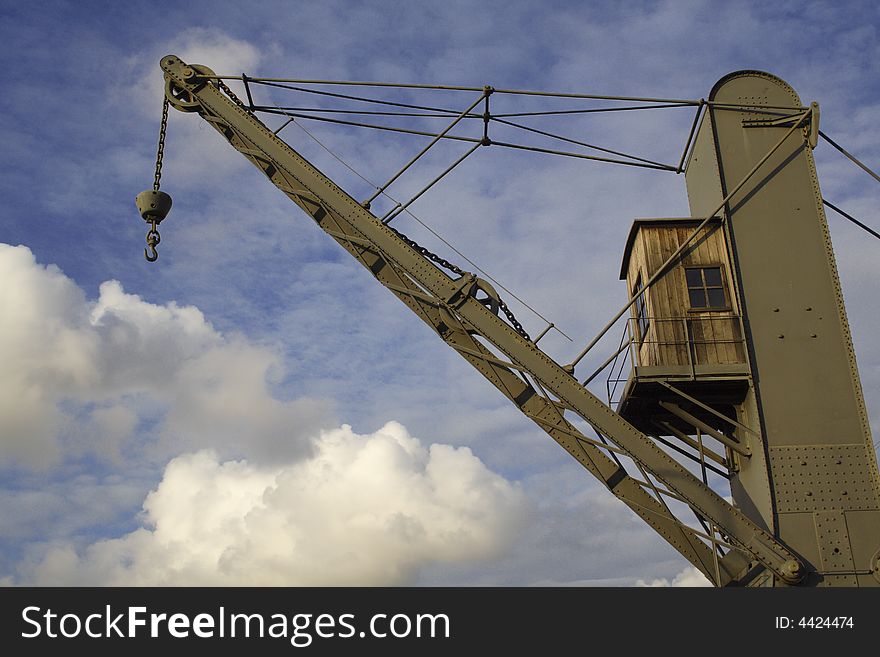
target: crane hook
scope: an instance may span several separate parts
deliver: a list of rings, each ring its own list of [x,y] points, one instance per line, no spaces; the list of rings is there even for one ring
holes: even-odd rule
[[[150,262],[155,262],[158,257],[155,247],[161,240],[157,228],[158,224],[166,217],[171,208],[172,201],[170,196],[164,192],[155,189],[142,192],[136,197],[136,204],[143,220],[149,223],[150,227],[146,237],[148,247],[145,251],[145,258]]]
[[[158,259],[158,254],[155,247],[160,243],[161,239],[160,235],[157,229],[157,222],[154,218],[150,223],[151,227],[146,236],[147,246],[144,250],[144,254],[147,261],[154,262]]]
[[[144,249],[145,259],[150,262],[155,262],[158,258],[158,254],[154,246],[150,245]]]

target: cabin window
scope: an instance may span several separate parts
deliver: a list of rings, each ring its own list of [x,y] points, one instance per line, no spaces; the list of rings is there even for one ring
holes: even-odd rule
[[[641,274],[638,275],[633,290],[633,297],[636,297],[635,305],[636,313],[636,322],[638,330],[638,337],[640,343],[646,338],[650,323],[650,319],[648,316],[646,297],[647,291],[641,294],[643,286]]]
[[[725,310],[730,308],[724,288],[722,270],[720,265],[714,266],[686,267],[685,272],[690,309],[697,311]]]

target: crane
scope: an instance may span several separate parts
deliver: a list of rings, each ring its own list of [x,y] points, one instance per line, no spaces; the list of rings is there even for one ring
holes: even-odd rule
[[[150,226],[146,258],[155,261],[159,224],[169,212],[172,199],[158,188],[168,107],[202,117],[324,231],[530,419],[717,586],[880,586],[880,479],[865,420],[845,441],[847,460],[841,464],[841,448],[773,442],[780,431],[757,382],[773,379],[763,355],[755,306],[734,341],[743,344],[735,373],[701,374],[694,358],[698,343],[692,335],[700,320],[696,314],[684,321],[690,372],[684,379],[658,375],[641,381],[636,371],[626,401],[615,409],[574,376],[574,363],[562,364],[552,358],[530,337],[488,280],[438,257],[390,225],[389,217],[372,214],[369,201],[356,201],[271,130],[211,69],[169,55],[160,60],[165,79],[165,106],[154,187],[137,196],[138,210]],[[773,176],[794,160],[812,163],[809,146],[815,146],[818,133],[818,105],[802,108],[799,101],[781,103],[770,96],[726,99],[720,82],[709,101],[700,101],[692,130],[693,147],[688,165],[688,192],[697,214],[674,227],[685,227],[689,236],[661,258],[666,261],[647,272],[616,319],[629,312],[646,333],[628,343],[634,350],[644,348],[649,324],[659,333],[661,322],[644,315],[649,290],[702,243],[713,230],[731,231],[732,216],[740,216],[762,189],[773,186]],[[822,469],[833,459],[848,472],[837,479],[850,489],[820,492],[822,508],[796,504],[784,496],[801,495],[799,477],[781,455]],[[722,468],[731,482],[732,504],[682,461],[683,446],[691,446],[703,467]],[[744,161],[741,149],[720,144],[725,130],[762,131],[771,145]],[[730,303],[741,303],[748,288],[744,253],[728,265]],[[711,294],[714,268],[690,268],[687,292]],[[778,79],[748,71],[725,80],[731,85],[776,85]],[[855,410],[866,416],[854,366],[844,363]],[[488,97],[495,91],[489,86],[461,117],[485,101],[484,123],[489,124]],[[708,390],[735,391],[736,399],[701,395]],[[703,437],[719,440],[723,455],[704,446]],[[840,298],[839,304],[844,347],[849,335]],[[752,239],[737,226],[737,245]],[[474,146],[491,143],[487,133]],[[715,193],[705,192],[711,178]],[[677,446],[660,435],[679,439]],[[690,284],[696,270],[700,283]]]

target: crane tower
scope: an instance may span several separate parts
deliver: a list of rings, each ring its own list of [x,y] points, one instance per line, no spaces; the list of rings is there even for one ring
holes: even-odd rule
[[[719,439],[735,463],[730,482],[735,503],[811,563],[816,583],[841,586],[870,585],[880,538],[880,510],[875,453],[810,144],[819,126],[814,106],[805,134],[792,132],[749,183],[726,200],[720,213],[702,227],[672,267],[634,307],[631,320],[637,364],[618,408],[623,416],[647,432],[682,437],[701,433]],[[628,241],[621,274],[634,294],[684,240],[792,126],[794,119],[731,109],[744,104],[759,108],[801,105],[792,87],[767,73],[747,71],[730,74],[717,83],[708,99],[715,101],[700,125],[685,173],[692,218],[636,221]]]

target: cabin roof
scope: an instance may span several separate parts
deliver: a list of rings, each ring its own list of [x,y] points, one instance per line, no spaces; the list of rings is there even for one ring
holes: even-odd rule
[[[646,225],[654,226],[673,225],[686,225],[691,224],[695,226],[699,225],[706,217],[697,217],[667,218],[641,218],[635,219],[629,232],[624,250],[620,274],[620,280],[626,280],[630,257],[636,236],[641,228]],[[712,217],[711,223],[720,222],[720,217]]]

